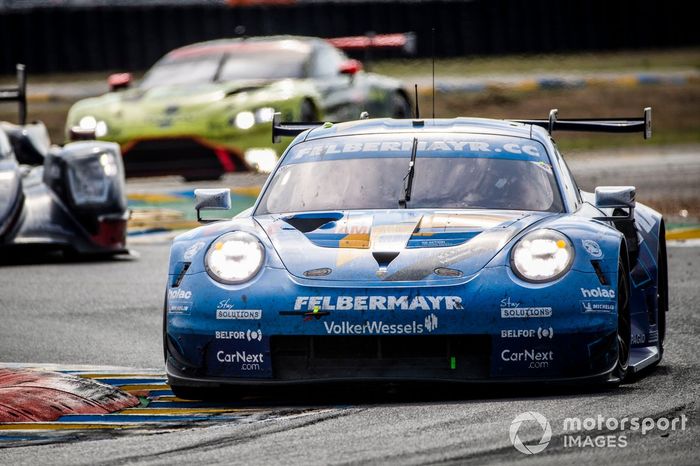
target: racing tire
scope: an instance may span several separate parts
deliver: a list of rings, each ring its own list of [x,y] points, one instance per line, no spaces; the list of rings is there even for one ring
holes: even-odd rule
[[[658,335],[657,346],[659,353],[659,362],[663,355],[666,330],[666,314],[668,310],[668,278],[667,257],[665,235],[665,229],[662,225],[659,235],[659,244],[657,260],[658,267],[657,276],[657,327]]]
[[[406,119],[412,117],[412,113],[411,106],[405,96],[400,93],[393,93],[391,101],[391,117],[397,119]]]
[[[618,323],[616,336],[617,344],[617,363],[613,373],[621,384],[629,375],[629,364],[631,352],[631,328],[629,275],[621,259],[618,261],[618,278],[617,297]]]
[[[167,363],[168,356],[167,351],[167,290],[164,298],[163,311],[162,334],[163,343],[163,347],[164,363],[168,364]]]

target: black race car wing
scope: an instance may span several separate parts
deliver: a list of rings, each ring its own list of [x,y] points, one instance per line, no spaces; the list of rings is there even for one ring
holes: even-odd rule
[[[277,112],[273,114],[272,129],[272,143],[279,143],[282,136],[288,136],[293,137],[307,130],[322,126],[326,122],[289,122],[281,123],[281,114]]]
[[[558,119],[558,110],[554,109],[550,110],[548,119],[539,120],[515,119],[511,121],[543,127],[551,134],[555,130],[593,132],[626,133],[642,132],[645,140],[651,138],[651,107],[645,107],[642,117],[601,118],[583,119]]]

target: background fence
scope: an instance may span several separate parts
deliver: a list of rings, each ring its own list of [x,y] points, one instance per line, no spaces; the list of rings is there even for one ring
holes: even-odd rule
[[[0,74],[11,74],[16,62],[25,62],[32,73],[108,70],[138,70],[147,68],[162,55],[173,48],[201,40],[235,36],[236,27],[243,25],[247,35],[297,34],[327,37],[363,34],[368,31],[380,33],[415,31],[417,38],[417,56],[429,56],[431,48],[430,31],[435,26],[435,55],[442,57],[474,55],[626,49],[698,45],[700,36],[696,31],[696,17],[681,0],[586,0],[582,1],[548,0],[471,0],[473,1],[333,2],[228,7],[221,5],[154,5],[82,8],[70,7],[50,7],[0,11]]]

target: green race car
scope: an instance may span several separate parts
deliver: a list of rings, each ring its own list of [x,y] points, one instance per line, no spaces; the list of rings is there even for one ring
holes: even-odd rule
[[[405,46],[400,34],[365,38],[324,39],[290,36],[226,39],[194,44],[171,51],[153,66],[138,85],[131,87],[131,76],[127,73],[111,75],[109,81],[111,93],[78,101],[69,111],[66,124],[66,136],[93,131],[98,139],[118,142],[121,146],[127,176],[181,175],[190,180],[219,178],[224,172],[253,170],[270,171],[286,144],[271,146],[270,123],[275,112],[281,112],[284,121],[339,121],[357,119],[364,110],[374,117],[408,117],[412,111],[408,94],[399,81],[383,76],[363,71],[361,62],[349,59],[338,47],[355,49],[372,46]]]

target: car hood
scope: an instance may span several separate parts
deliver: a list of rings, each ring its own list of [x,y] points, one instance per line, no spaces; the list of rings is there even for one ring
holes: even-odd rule
[[[308,280],[362,282],[380,282],[451,281],[477,273],[520,231],[542,218],[546,214],[514,211],[465,211],[383,210],[379,211],[348,211],[255,216],[255,219],[265,231],[287,270],[296,277]]]
[[[152,102],[157,103],[161,102],[172,103],[177,101],[210,103],[238,93],[258,90],[271,84],[270,80],[244,80],[222,83],[202,83],[182,85],[159,86],[147,89],[137,88],[116,94],[122,102],[141,102],[145,103]]]
[[[240,109],[244,109],[252,105],[263,105],[265,99],[276,94],[275,90],[291,83],[246,80],[222,83],[207,83],[192,85],[161,86],[148,89],[137,88],[119,92],[112,92],[99,97],[79,101],[70,110],[67,121],[68,127],[76,125],[82,116],[89,115],[106,120],[111,130],[109,139],[120,138],[133,135],[123,133],[125,128],[139,132],[157,130],[181,132],[190,128],[196,123],[202,124],[212,118],[226,118]]]

